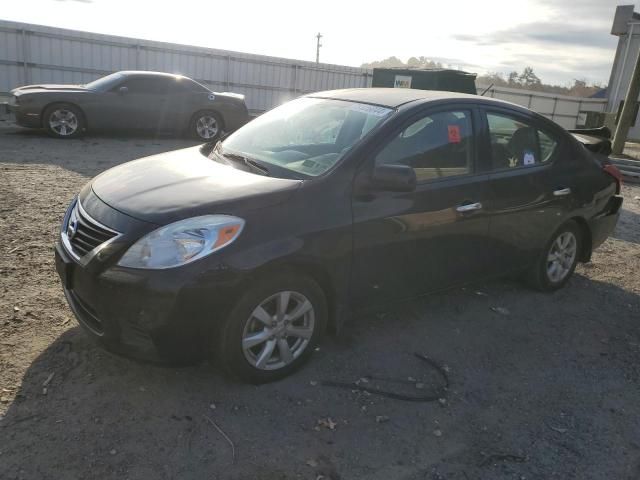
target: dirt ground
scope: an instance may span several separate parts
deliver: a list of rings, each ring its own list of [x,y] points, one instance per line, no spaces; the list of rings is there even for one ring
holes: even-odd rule
[[[624,212],[615,234],[595,254],[590,264],[580,266],[567,288],[553,294],[539,294],[514,281],[498,281],[433,295],[389,307],[386,311],[352,317],[341,338],[328,337],[307,367],[284,381],[258,387],[239,384],[222,376],[213,364],[177,369],[139,364],[101,351],[82,334],[65,302],[54,268],[52,247],[63,212],[71,198],[89,178],[114,165],[141,156],[191,145],[190,140],[95,136],[69,141],[52,140],[37,132],[21,130],[4,121],[0,125],[0,479],[385,479],[639,479],[640,467],[640,187],[624,187]],[[438,374],[412,355],[421,351],[446,365],[451,385],[441,401],[424,403],[403,401],[321,385],[323,380],[353,382],[372,374],[405,382],[370,380],[368,384],[411,394],[428,394],[441,382]]]

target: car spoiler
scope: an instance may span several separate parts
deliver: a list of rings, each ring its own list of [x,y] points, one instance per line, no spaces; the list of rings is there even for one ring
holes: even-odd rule
[[[604,126],[599,128],[583,129],[574,129],[568,130],[573,136],[589,150],[595,153],[598,153],[607,156],[611,153],[611,130]]]

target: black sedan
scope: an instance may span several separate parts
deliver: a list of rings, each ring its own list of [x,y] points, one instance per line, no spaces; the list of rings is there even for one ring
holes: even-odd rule
[[[585,262],[614,229],[622,202],[618,171],[598,158],[562,128],[529,110],[503,102],[470,95],[402,89],[354,89],[318,93],[294,100],[262,115],[213,147],[193,147],[123,164],[96,177],[82,189],[65,214],[55,260],[69,305],[86,331],[109,350],[153,360],[188,361],[214,356],[235,375],[254,383],[278,379],[298,367],[312,352],[326,327],[337,331],[353,310],[505,274],[523,274],[536,289],[551,291],[566,285],[578,261]]]
[[[103,77],[85,85],[34,85],[17,88],[11,91],[9,107],[14,113],[18,124],[26,127],[43,128],[51,135],[58,138],[73,138],[88,130],[114,129],[121,130],[141,130],[159,133],[188,134],[207,141],[215,140],[225,131],[234,131],[248,121],[248,114],[243,95],[231,93],[215,93],[193,80],[183,76],[157,72],[139,71],[122,71]]]

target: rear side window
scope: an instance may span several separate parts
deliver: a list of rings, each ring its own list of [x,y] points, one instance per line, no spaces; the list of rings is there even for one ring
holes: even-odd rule
[[[127,80],[119,86],[127,86],[129,93],[156,94],[166,94],[169,86],[169,80],[162,78],[139,77]]]
[[[494,170],[508,169],[531,166],[548,162],[552,158],[558,143],[551,135],[537,128],[532,126],[518,118],[507,115],[488,112],[487,117],[491,142],[492,166]]]
[[[376,157],[376,164],[399,164],[411,166],[415,170],[418,181],[426,181],[445,177],[468,174],[472,171],[473,150],[472,120],[470,111],[458,111],[440,112],[424,116],[407,127],[388,143]]]

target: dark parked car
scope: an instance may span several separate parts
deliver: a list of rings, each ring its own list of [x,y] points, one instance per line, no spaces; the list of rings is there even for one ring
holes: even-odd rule
[[[159,133],[189,134],[207,141],[215,140],[225,131],[233,131],[248,121],[248,114],[243,95],[231,93],[215,93],[193,80],[183,76],[156,72],[138,71],[122,71],[103,77],[85,85],[36,85],[20,87],[11,91],[9,107],[14,113],[18,124],[26,127],[43,128],[52,136],[60,138],[73,138],[88,130],[112,129],[125,130],[144,130]]]
[[[69,305],[88,334],[113,351],[154,360],[189,361],[213,355],[239,377],[254,382],[270,381],[290,373],[311,354],[326,326],[337,330],[352,310],[505,274],[522,273],[540,290],[554,290],[566,284],[578,261],[585,262],[615,227],[621,204],[619,172],[599,160],[561,127],[528,110],[505,102],[470,95],[405,89],[354,89],[318,93],[295,100],[262,115],[212,148],[193,147],[122,164],[96,177],[83,188],[65,214],[55,260]]]

